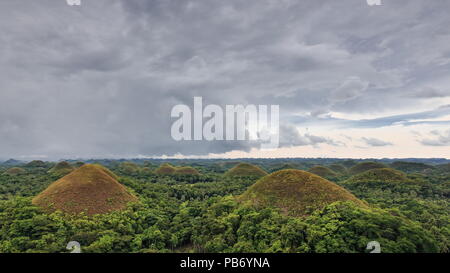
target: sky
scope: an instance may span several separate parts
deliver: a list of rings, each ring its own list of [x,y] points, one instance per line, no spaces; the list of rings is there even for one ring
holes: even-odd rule
[[[105,0],[81,0],[81,6],[68,6],[65,0],[1,0],[0,6],[0,159],[14,158],[23,160],[73,158],[178,157],[291,157],[384,158],[429,157],[450,158],[450,15],[450,0],[382,0],[382,6],[369,6],[365,0]],[[194,96],[202,96],[204,104],[231,105],[280,105],[280,149],[265,151],[250,141],[174,141],[169,133],[172,124],[171,109],[178,104],[193,105]]]

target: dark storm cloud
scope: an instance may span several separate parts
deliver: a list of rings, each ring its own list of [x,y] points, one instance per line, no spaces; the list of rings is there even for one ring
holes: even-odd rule
[[[170,136],[170,109],[180,103],[191,105],[193,96],[203,96],[205,104],[280,104],[283,125],[301,112],[313,113],[317,118],[323,118],[331,111],[350,113],[379,113],[399,108],[410,114],[423,98],[445,97],[448,84],[450,42],[448,9],[449,1],[386,1],[382,7],[369,7],[365,0],[319,1],[277,0],[184,1],[164,0],[111,0],[83,1],[80,7],[70,7],[63,1],[25,1],[3,0],[0,5],[0,149],[2,158],[10,157],[47,155],[51,158],[66,157],[160,155],[221,153],[233,150],[249,151],[255,145],[247,142],[174,142]],[[333,144],[332,140],[311,134],[296,134],[285,130],[283,146]],[[398,121],[413,122],[413,117],[373,119],[348,126],[387,126]]]

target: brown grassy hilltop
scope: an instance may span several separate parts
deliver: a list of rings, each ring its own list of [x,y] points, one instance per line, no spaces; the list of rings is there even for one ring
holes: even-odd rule
[[[12,175],[13,176],[23,174],[27,172],[22,168],[16,167],[12,167],[14,168],[11,168],[5,171],[4,173],[8,175]]]
[[[192,167],[188,166],[174,166],[168,163],[164,163],[158,167],[155,171],[155,174],[162,175],[191,175],[196,176],[201,175],[199,171],[196,169]]]
[[[244,176],[261,177],[267,175],[267,172],[263,170],[259,167],[251,164],[245,163],[239,163],[239,164],[235,166],[226,172],[225,175],[231,177],[246,177]]]
[[[187,166],[183,167],[179,167],[175,170],[174,174],[183,175],[200,175],[200,172],[195,169],[195,168]]]
[[[68,174],[74,170],[75,168],[67,162],[63,161],[58,163],[47,172],[52,173],[58,175],[64,175]]]
[[[48,165],[46,163],[40,160],[34,160],[30,162],[25,165],[25,167],[44,168]]]
[[[365,207],[365,203],[358,199],[352,194],[343,188],[323,178],[309,172],[298,170],[282,170],[264,177],[260,179],[243,194],[239,198],[240,201],[248,201],[257,206],[267,206],[280,208],[283,213],[293,216],[305,216],[310,214],[316,210],[321,209],[327,205],[337,201],[351,201]]]
[[[352,175],[353,175],[364,172],[369,170],[374,169],[389,168],[385,164],[377,162],[362,162],[355,165],[349,169],[349,173]]]
[[[176,170],[176,168],[170,164],[168,163],[164,163],[158,167],[155,171],[156,174],[161,175],[165,175],[174,174]]]
[[[408,178],[406,174],[400,171],[389,168],[382,168],[380,169],[373,169],[360,173],[349,178],[346,182],[351,183],[377,182],[395,183],[399,183],[412,182],[412,180]]]
[[[319,166],[314,166],[308,170],[310,171],[308,172],[315,174],[324,178],[329,178],[336,177],[337,175],[337,173],[336,173],[330,169],[326,167],[318,165]]]
[[[347,168],[344,166],[340,164],[332,164],[327,167],[336,173],[339,174],[346,174],[347,172]]]
[[[32,200],[33,204],[39,206],[48,211],[58,210],[72,214],[76,214],[84,212],[88,215],[101,214],[125,208],[128,202],[135,202],[139,200],[136,197],[129,193],[125,186],[121,185],[116,179],[117,177],[109,170],[99,165],[86,164],[53,183],[45,190]]]
[[[140,166],[132,162],[122,162],[118,167],[121,172],[128,175],[138,174],[140,171]]]

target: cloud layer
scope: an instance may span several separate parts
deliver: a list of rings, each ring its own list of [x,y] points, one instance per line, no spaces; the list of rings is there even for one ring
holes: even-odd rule
[[[450,7],[450,2],[444,0],[428,1],[415,0],[383,1],[383,6],[369,7],[365,0],[317,1],[277,0],[184,1],[168,0],[111,0],[83,1],[80,7],[69,6],[63,1],[25,1],[3,0],[0,4],[0,142],[1,158],[46,156],[50,158],[71,157],[107,157],[220,154],[232,151],[251,151],[254,145],[245,141],[235,142],[218,141],[176,142],[170,138],[170,109],[178,103],[192,105],[194,96],[202,96],[205,104],[279,104],[281,112],[281,139],[283,147],[310,146],[326,154],[329,149],[350,145],[353,141],[338,136],[343,133],[351,136],[357,130],[397,126],[432,126],[415,130],[445,130],[448,126],[450,95],[450,18],[447,13]],[[397,145],[385,130],[362,141],[374,149]],[[415,141],[418,149],[445,144],[446,133],[439,136]]]

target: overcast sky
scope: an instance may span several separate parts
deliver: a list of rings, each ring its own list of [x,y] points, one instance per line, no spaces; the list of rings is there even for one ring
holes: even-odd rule
[[[65,0],[1,0],[0,8],[0,158],[33,159],[157,156],[262,157],[450,157],[450,0],[382,0],[383,6],[368,6],[365,0],[176,0],[82,0],[82,6],[68,6]],[[281,148],[275,151],[259,151],[256,146],[244,141],[176,142],[170,137],[170,110],[179,103],[192,105],[194,96],[202,96],[205,104],[280,104]]]

